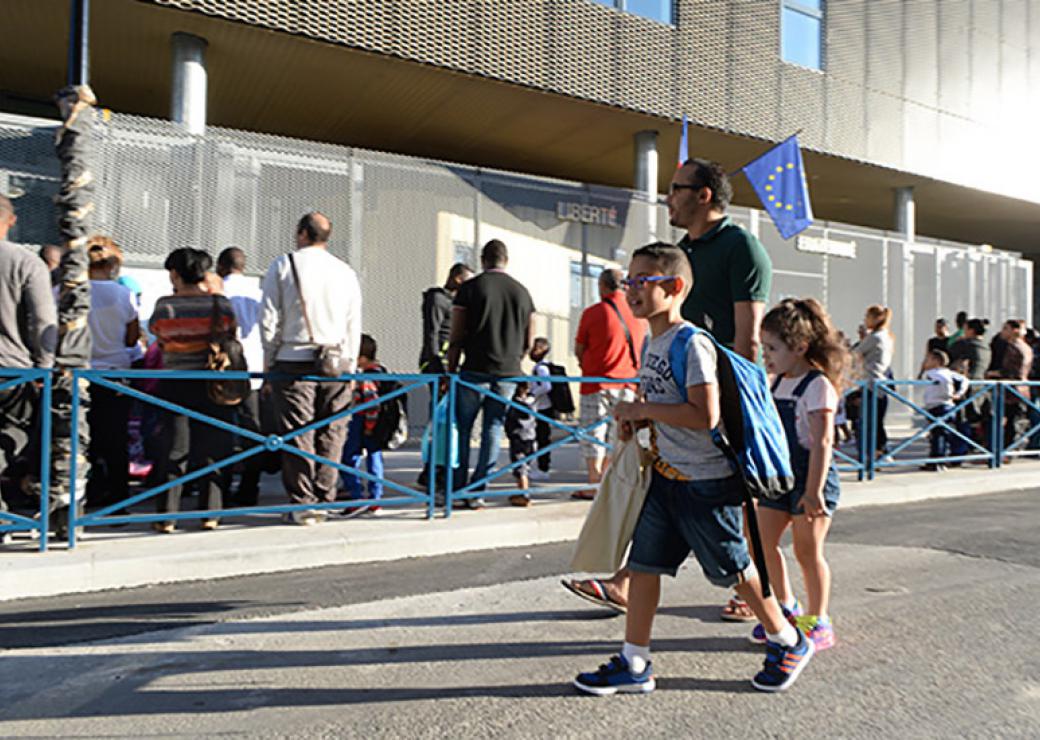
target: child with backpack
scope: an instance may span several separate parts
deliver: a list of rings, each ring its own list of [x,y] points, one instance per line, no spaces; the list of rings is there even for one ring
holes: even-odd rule
[[[358,469],[364,459],[367,473],[379,478],[384,476],[383,452],[385,441],[378,432],[382,404],[375,404],[369,408],[350,417],[348,432],[341,459],[342,464]],[[377,344],[373,337],[362,333],[357,365],[361,373],[387,373],[386,369],[376,361]],[[378,381],[363,380],[356,383],[353,393],[352,405],[357,406],[377,400],[381,395]],[[341,475],[342,482],[350,500],[364,499],[361,477],[344,471]],[[367,514],[378,515],[381,507],[372,505],[343,509],[343,518],[353,518]],[[378,481],[368,481],[367,491],[369,500],[377,501],[383,497],[383,483]]]
[[[840,497],[840,484],[833,460],[834,422],[842,376],[849,356],[824,308],[814,299],[786,299],[769,311],[762,321],[762,342],[767,371],[775,376],[771,390],[787,435],[795,479],[794,490],[777,499],[759,501],[759,520],[768,573],[784,615],[808,635],[817,651],[833,647],[835,638],[828,611],[831,579],[830,568],[824,556],[824,543]],[[800,565],[807,594],[808,613],[804,615],[792,589],[780,542],[786,529],[791,528],[794,551]],[[765,628],[760,624],[752,630],[751,642],[766,642]]]
[[[509,405],[506,411],[504,426],[509,445],[509,462],[514,463],[534,454],[536,438],[536,419],[528,412]],[[531,388],[527,382],[518,382],[512,400],[528,408],[534,408],[538,398],[531,393]],[[525,492],[529,487],[530,462],[526,462],[513,469],[513,475],[517,482],[518,488]],[[511,506],[530,507],[531,501],[528,493],[510,495],[509,499]]]
[[[552,347],[546,337],[538,337],[533,340],[529,358],[534,362],[533,375],[546,378],[552,375],[551,364],[546,359]],[[552,397],[553,383],[546,381],[536,381],[529,387],[534,400],[534,409],[547,417],[556,418]],[[532,469],[529,474],[530,480],[543,481],[548,480],[551,466],[551,453],[547,452],[537,457],[537,469]],[[551,424],[541,419],[535,419],[536,446],[539,451],[551,444]]]
[[[772,692],[791,687],[814,653],[813,644],[784,618],[775,599],[765,596],[743,535],[742,502],[746,496],[745,479],[734,467],[718,438],[722,412],[719,368],[734,361],[706,334],[681,319],[680,308],[695,279],[685,253],[670,245],[655,242],[634,252],[625,282],[626,299],[634,315],[648,320],[650,335],[645,344],[639,373],[641,401],[619,403],[614,410],[620,440],[630,440],[638,427],[649,426],[654,463],[650,485],[632,539],[628,565],[631,575],[624,643],[620,653],[596,671],[577,675],[574,684],[579,690],[596,695],[652,692],[656,684],[651,664],[650,637],[660,594],[660,575],[673,575],[692,551],[709,581],[722,588],[734,588],[767,628],[767,656],[762,670],[751,680],[755,689]]]

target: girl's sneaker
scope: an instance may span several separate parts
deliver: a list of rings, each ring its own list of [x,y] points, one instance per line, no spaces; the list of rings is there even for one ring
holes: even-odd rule
[[[612,695],[618,693],[649,693],[654,690],[656,684],[652,671],[652,664],[648,662],[643,672],[638,674],[632,672],[627,660],[621,655],[614,655],[608,663],[603,665],[595,672],[579,674],[572,684],[583,692],[599,696]]]
[[[824,650],[833,647],[836,642],[833,627],[829,618],[821,618],[812,614],[807,616],[801,616],[796,619],[796,625],[814,644],[817,651]]]
[[[802,616],[802,609],[800,604],[796,599],[793,607],[789,609],[781,605],[781,609],[784,616],[791,624],[797,627],[795,619]],[[749,637],[749,641],[755,644],[765,644],[767,640],[765,629],[761,623],[757,623]]]

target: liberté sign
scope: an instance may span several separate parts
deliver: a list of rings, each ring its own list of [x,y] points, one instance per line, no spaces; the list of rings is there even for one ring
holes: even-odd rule
[[[613,228],[618,228],[618,211],[616,207],[606,207],[574,202],[558,201],[556,205],[556,214],[558,219]]]

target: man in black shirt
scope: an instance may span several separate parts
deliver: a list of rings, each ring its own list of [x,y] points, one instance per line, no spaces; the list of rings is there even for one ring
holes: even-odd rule
[[[521,374],[521,359],[532,344],[534,303],[525,287],[505,272],[508,256],[506,245],[498,240],[490,240],[483,248],[481,255],[483,273],[461,285],[454,300],[447,363],[447,371],[454,374],[459,368],[460,356],[464,355],[460,378],[506,398],[513,397],[515,383],[502,382],[502,378]],[[479,481],[492,473],[498,456],[506,407],[502,402],[469,388],[460,387],[457,394],[457,423],[460,442],[459,470],[454,483],[456,488],[464,487],[468,480],[470,434],[477,412],[483,411],[480,451],[472,479]],[[469,508],[482,508],[483,500],[479,497],[463,499]],[[475,490],[484,490],[482,484]]]
[[[462,284],[473,277],[473,271],[465,263],[456,263],[451,267],[445,285],[428,288],[422,295],[422,346],[419,361],[419,369],[421,373],[440,374],[445,372],[445,359],[450,333],[452,303],[459,288]]]
[[[933,351],[939,351],[949,354],[949,349],[951,345],[949,341],[950,332],[948,323],[945,318],[938,318],[935,323],[935,335],[927,340],[925,356],[918,374],[920,377],[924,372],[924,366]]]

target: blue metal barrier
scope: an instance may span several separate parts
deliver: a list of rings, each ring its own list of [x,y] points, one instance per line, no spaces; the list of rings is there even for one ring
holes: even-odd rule
[[[39,511],[37,517],[28,517],[8,511],[0,511],[0,533],[21,532],[35,532],[38,536],[40,552],[46,552],[48,544],[51,459],[51,407],[52,373],[51,369],[28,368],[30,369],[0,369],[0,378],[7,380],[0,381],[0,391],[12,389],[30,383],[40,383],[40,396],[37,411],[40,423],[38,432],[40,436],[40,468],[39,472],[40,492]]]
[[[839,449],[836,443],[833,447],[833,458],[836,469],[840,472],[856,472],[858,480],[863,480],[867,474],[867,463],[865,453],[867,436],[869,429],[867,409],[869,405],[870,390],[868,384],[862,381],[857,381],[842,391],[847,413],[849,398],[858,393],[859,405],[859,412],[857,421],[858,431],[856,435],[857,441],[857,453],[855,457]]]
[[[909,398],[907,393],[899,393],[899,388],[925,387],[932,384],[928,380],[881,380],[874,383],[874,397],[872,401],[870,440],[876,436],[877,414],[877,400],[882,394],[908,408],[914,414],[924,418],[925,425],[913,434],[879,456],[869,455],[868,468],[868,479],[872,479],[878,469],[937,464],[972,462],[984,462],[993,467],[1000,467],[1000,423],[1003,417],[1002,402],[1006,388],[1003,383],[996,381],[970,381],[968,394],[942,415],[936,416]],[[955,425],[961,413],[970,405],[985,398],[987,394],[993,399],[992,412],[988,420],[990,440],[996,443],[989,447],[970,437]],[[950,454],[940,457],[914,455],[897,459],[896,455],[908,449],[916,442],[936,431],[943,431],[950,438],[959,440],[969,450],[976,450],[967,454]],[[872,444],[865,449],[872,449]]]
[[[1004,418],[1007,414],[1010,404],[1021,405],[1025,423],[1020,425],[1022,432],[1013,429],[1009,440],[1006,429],[994,429],[999,458],[998,465],[1002,465],[1005,458],[1010,458],[1040,455],[1040,449],[1027,447],[1040,441],[1040,399],[1032,399],[1033,388],[1040,390],[1040,381],[1005,381],[1001,383],[1003,391],[1001,395],[1000,414],[998,418]],[[1030,388],[1030,398],[1021,392],[1020,388]]]
[[[445,517],[450,516],[455,502],[461,500],[488,497],[500,497],[520,494],[572,492],[589,488],[589,483],[532,487],[528,489],[509,488],[503,489],[487,489],[488,483],[566,444],[584,441],[603,447],[609,452],[612,446],[589,433],[611,421],[607,415],[585,425],[570,424],[542,413],[472,382],[453,375],[449,377],[449,424],[454,427],[458,406],[458,389],[465,388],[508,407],[517,408],[565,433],[563,437],[529,455],[496,470],[496,460],[501,450],[493,450],[490,466],[493,472],[479,479],[468,482],[458,490],[454,489],[453,470],[447,470]],[[556,376],[512,376],[495,380],[502,383],[514,383],[527,382],[574,383],[635,384],[639,379],[617,379],[589,376],[570,377]],[[460,439],[460,445],[469,445],[470,439]]]
[[[270,373],[151,370],[76,370],[75,376],[171,412],[185,416],[254,442],[253,446],[181,476],[82,516],[78,516],[75,468],[69,473],[73,482],[69,522],[69,547],[75,547],[76,528],[127,523],[195,519],[211,519],[253,514],[272,514],[314,510],[336,510],[371,505],[371,500],[365,499],[307,504],[294,504],[141,514],[111,515],[115,512],[165,492],[175,486],[187,483],[266,451],[279,451],[285,454],[294,454],[320,464],[328,465],[368,481],[377,481],[402,495],[380,499],[378,504],[390,506],[417,503],[425,503],[427,518],[432,517],[434,510],[434,483],[432,479],[425,493],[319,455],[304,451],[288,443],[299,436],[376,407],[386,401],[428,386],[435,405],[438,398],[438,375],[353,374],[332,378],[320,376],[288,376]],[[392,380],[402,383],[401,387],[372,401],[348,407],[342,411],[282,435],[264,435],[165,400],[116,381],[152,379],[204,381],[262,378],[270,380],[301,380],[323,382]],[[78,418],[80,407],[78,384],[74,384],[72,404],[74,418]],[[77,459],[77,440],[73,437],[72,459]]]
[[[487,489],[488,484],[565,445],[581,441],[610,449],[610,443],[596,438],[593,432],[610,421],[607,416],[588,423],[553,418],[461,376],[357,374],[333,378],[235,372],[148,370],[74,370],[72,405],[74,419],[81,413],[80,380],[101,386],[174,414],[182,415],[240,438],[248,446],[217,461],[80,516],[75,480],[79,454],[77,434],[71,438],[69,547],[75,547],[78,528],[130,523],[284,513],[306,510],[338,510],[371,505],[370,499],[190,511],[120,514],[121,510],[270,450],[293,454],[371,482],[379,482],[397,495],[380,499],[378,505],[395,506],[422,503],[427,519],[434,516],[439,484],[436,461],[431,461],[426,490],[413,488],[298,448],[290,443],[297,437],[374,408],[385,401],[428,387],[432,411],[447,390],[447,433],[456,427],[459,394],[462,389],[529,414],[564,435],[532,453],[497,469],[495,463],[501,450],[492,450],[491,472],[462,486],[453,485],[454,468],[444,466],[444,516],[450,516],[456,503],[481,496],[497,497],[526,493],[563,493],[588,488],[588,483]],[[834,458],[838,469],[871,480],[877,471],[932,463],[983,462],[997,469],[1005,458],[1040,454],[1040,426],[1040,403],[1022,388],[1040,388],[1040,381],[972,381],[967,395],[942,414],[933,414],[913,401],[907,389],[928,385],[928,381],[884,380],[855,383],[846,393],[860,393],[859,442],[857,453],[850,454],[835,447]],[[252,378],[275,380],[300,379],[318,382],[347,381],[397,381],[402,386],[375,400],[360,404],[281,435],[263,434],[150,394],[123,382],[139,380],[188,380],[197,382]],[[48,548],[51,459],[51,404],[53,371],[41,369],[0,369],[0,391],[28,383],[39,383],[41,394],[39,407],[41,440],[40,479],[42,493],[38,517],[0,511],[0,532],[37,532],[42,552]],[[877,428],[878,401],[882,396],[909,409],[925,425],[878,456],[872,455]],[[915,455],[911,448],[937,429],[959,444],[964,451],[939,457]],[[973,439],[958,418],[967,407],[987,399],[984,441]],[[599,377],[519,376],[498,379],[504,383],[533,382],[567,383],[590,382],[615,384],[633,382]],[[1009,401],[1019,407],[1017,418],[1027,417],[1029,424],[1018,423],[1005,440],[1003,424]],[[430,449],[438,450],[438,436],[446,431],[438,424],[429,425]],[[470,445],[470,438],[462,438],[458,445]]]

